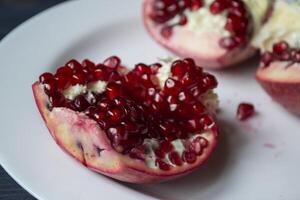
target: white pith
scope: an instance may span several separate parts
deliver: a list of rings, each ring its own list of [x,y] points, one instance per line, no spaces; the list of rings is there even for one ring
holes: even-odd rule
[[[224,29],[226,22],[227,18],[226,17],[227,12],[222,12],[221,14],[215,15],[210,12],[209,7],[213,0],[207,0],[205,1],[204,2],[204,7],[196,11],[193,11],[187,10],[184,12],[188,19],[188,22],[185,27],[189,30],[190,30],[198,34],[201,33],[205,32],[209,32],[217,34],[221,36],[222,37],[226,37],[230,36],[230,32]]]
[[[286,41],[290,47],[295,48],[300,48],[300,3],[295,1],[291,2],[283,1],[276,1],[274,7],[273,11],[272,16],[268,21],[261,29],[255,38],[254,42],[253,42],[255,46],[260,48],[262,52],[267,51],[272,51],[273,44],[282,41]]]
[[[187,24],[180,28],[186,29],[200,35],[207,32],[218,35],[220,37],[227,37],[231,35],[229,31],[224,28],[227,20],[227,16],[228,12],[226,11],[219,14],[215,15],[211,13],[209,7],[215,0],[204,0],[204,6],[198,10],[194,11],[191,11],[187,9],[184,12],[188,19]],[[247,7],[253,19],[254,27],[254,35],[260,28],[262,24],[262,19],[265,17],[266,13],[272,2],[272,0],[243,0]],[[179,16],[177,16],[170,20],[169,24],[173,24],[179,21]]]
[[[63,91],[63,93],[64,97],[70,100],[74,100],[77,96],[84,94],[89,94],[92,92],[99,94],[105,91],[106,89],[107,82],[99,80],[99,81],[92,82],[86,85],[77,84],[73,86],[71,86]]]

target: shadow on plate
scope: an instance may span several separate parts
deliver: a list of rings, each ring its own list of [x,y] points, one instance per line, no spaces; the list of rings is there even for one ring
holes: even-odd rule
[[[167,200],[182,200],[199,198],[199,194],[202,197],[213,199],[216,197],[211,195],[218,195],[222,194],[222,190],[226,190],[226,185],[218,186],[218,191],[212,191],[213,186],[218,183],[219,180],[224,178],[229,175],[234,168],[234,164],[232,155],[236,153],[230,151],[234,150],[235,152],[242,151],[242,147],[244,146],[247,141],[245,139],[241,134],[236,131],[239,129],[229,122],[224,120],[219,121],[221,129],[220,141],[214,153],[207,163],[198,170],[192,173],[180,178],[166,182],[154,184],[135,185],[127,183],[123,184],[130,188],[143,193],[152,197]],[[230,147],[230,141],[234,141],[236,139],[241,141],[235,141],[240,144],[238,148],[234,147],[235,148]],[[176,191],[176,194],[173,192]],[[237,133],[239,136],[237,137]]]

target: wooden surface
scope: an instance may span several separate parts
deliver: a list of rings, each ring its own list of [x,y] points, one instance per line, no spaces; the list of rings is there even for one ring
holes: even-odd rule
[[[45,9],[63,1],[61,0],[0,0],[0,39],[1,39],[14,28],[21,23],[32,16],[40,12]],[[0,165],[0,200],[34,200],[35,198],[33,197],[21,187],[5,172]]]

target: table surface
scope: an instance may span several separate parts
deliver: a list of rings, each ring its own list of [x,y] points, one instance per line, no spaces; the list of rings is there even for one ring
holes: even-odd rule
[[[0,0],[0,40],[14,28],[32,16],[58,3],[63,2],[63,0]],[[0,165],[0,200],[34,200],[35,198],[33,197],[15,182],[4,170]]]

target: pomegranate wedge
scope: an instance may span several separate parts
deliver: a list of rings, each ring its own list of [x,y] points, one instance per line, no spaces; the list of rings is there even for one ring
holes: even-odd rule
[[[81,63],[74,60],[69,61],[66,65],[58,68],[55,74],[47,73],[42,74],[37,82],[32,86],[35,99],[39,110],[51,134],[58,145],[69,154],[87,167],[97,172],[122,181],[137,183],[147,183],[168,180],[188,173],[202,165],[209,158],[217,143],[218,129],[214,119],[214,114],[218,104],[217,95],[212,91],[217,85],[216,79],[210,74],[203,72],[201,67],[196,66],[192,59],[176,60],[162,60],[151,65],[139,63],[131,71],[124,68],[119,58],[114,56],[97,65],[87,59]]]
[[[292,3],[292,2],[277,1],[275,5],[273,13],[267,24],[262,29],[256,38],[255,42],[262,52],[261,63],[256,75],[258,81],[266,91],[273,99],[281,104],[290,111],[299,115],[300,115],[300,75],[299,77],[300,69],[300,50],[299,46],[300,36],[300,24],[298,19],[300,18],[300,6],[296,2]]]
[[[248,58],[254,54],[256,49],[252,47],[251,42],[254,35],[260,28],[263,22],[266,18],[272,4],[271,0],[201,0],[144,0],[144,8],[143,12],[144,18],[144,23],[149,33],[158,43],[180,56],[186,57],[186,56],[194,58],[199,65],[210,68],[223,68],[240,62]]]

